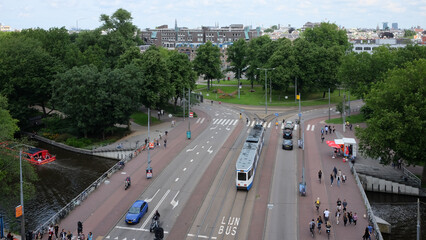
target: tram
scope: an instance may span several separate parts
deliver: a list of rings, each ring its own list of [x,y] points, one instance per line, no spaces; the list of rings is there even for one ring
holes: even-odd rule
[[[260,124],[256,124],[250,132],[244,144],[236,164],[236,185],[237,189],[246,190],[248,191],[252,187],[255,174],[258,163],[260,157],[264,142],[264,127]]]

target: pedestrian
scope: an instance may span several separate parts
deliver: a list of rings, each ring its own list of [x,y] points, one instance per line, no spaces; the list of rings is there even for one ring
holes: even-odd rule
[[[337,173],[337,176],[341,177],[342,175],[342,171],[339,169]]]
[[[56,223],[54,227],[55,237],[58,238],[59,225]]]
[[[349,125],[350,131],[352,131],[352,124]]]
[[[373,228],[371,224],[369,224],[367,228],[368,228],[370,236],[369,240],[370,238],[371,240],[371,236],[373,233]]]
[[[336,203],[338,212],[339,211],[341,211],[341,207],[342,203],[339,197]]]
[[[352,217],[354,224],[355,225],[356,225],[358,217],[357,218],[357,213],[355,212]]]
[[[325,133],[327,136],[328,130],[328,126],[326,124],[325,129]]]
[[[161,109],[161,115],[164,115],[164,111],[165,110]]]
[[[347,213],[345,211],[343,215],[344,226],[346,226],[346,225],[348,221]]]
[[[160,114],[161,114],[159,110],[158,112],[158,120],[160,120]]]
[[[364,233],[363,237],[362,235],[363,240],[371,239],[370,238],[370,236],[369,231],[367,226]]]
[[[83,240],[85,240],[85,236],[84,233],[80,233],[80,236],[79,234],[78,239]]]
[[[324,134],[324,128],[321,128],[321,136],[325,135]]]
[[[87,240],[93,240],[93,236],[92,232],[89,232],[88,237],[87,235]]]
[[[148,143],[148,140],[149,139],[145,138],[145,147]]]
[[[159,139],[161,140],[162,139],[162,135],[160,133],[159,135]]]
[[[340,183],[341,179],[340,176],[337,176],[336,180],[338,188],[339,186],[340,188]]]
[[[325,138],[324,138],[323,134],[321,137],[322,143],[323,143]]]
[[[337,169],[335,166],[333,169],[334,176],[336,179],[337,173]]]
[[[246,124],[250,123],[249,122],[248,118],[246,118]]]
[[[67,236],[67,238],[68,240],[72,240],[73,235],[72,234],[69,230]]]
[[[322,173],[321,169],[320,171],[319,169],[318,174],[319,181],[321,184]]]
[[[345,198],[342,203],[343,207],[343,211],[346,211],[347,203]]]
[[[78,221],[78,235],[83,232],[83,226],[81,221]]]
[[[402,165],[402,161],[400,158],[398,161],[398,169],[401,169]]]
[[[324,220],[326,223],[329,219],[329,216],[330,212],[327,208],[323,213],[324,215]]]
[[[36,236],[36,240],[41,240],[42,239],[42,235],[41,232],[38,232]]]
[[[285,119],[283,119],[282,122],[282,124],[285,124]]]
[[[166,149],[167,140],[168,139],[164,139],[164,146]]]
[[[323,224],[322,217],[320,216],[318,216],[317,221],[317,226],[319,234],[321,234],[321,225]]]
[[[349,224],[352,224],[353,220],[353,216],[352,212],[349,212],[348,215]]]
[[[336,223],[338,226],[339,222],[340,214],[341,214],[340,211],[336,211],[335,215],[336,219]]]
[[[332,187],[334,178],[333,175],[334,174],[330,174],[331,187]]]
[[[66,240],[66,237],[67,235],[64,229],[63,228],[60,234],[60,239],[62,240]]]
[[[346,175],[343,174],[342,177],[342,183],[345,183],[346,181]]]
[[[165,131],[165,136],[167,136],[168,132],[169,131]]]

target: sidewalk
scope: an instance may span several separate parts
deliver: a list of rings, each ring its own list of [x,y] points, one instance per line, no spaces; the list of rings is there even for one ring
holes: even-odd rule
[[[342,161],[342,158],[332,158],[332,148],[327,145],[325,141],[335,139],[339,128],[336,124],[336,133],[332,134],[324,135],[325,139],[321,144],[321,136],[320,129],[325,125],[320,122],[328,118],[324,117],[306,121],[305,124],[305,129],[308,124],[315,125],[315,131],[305,131],[305,179],[307,186],[306,197],[299,197],[299,225],[300,239],[307,239],[311,238],[309,230],[309,223],[314,217],[315,221],[319,215],[323,216],[324,209],[328,209],[330,212],[331,232],[330,239],[361,239],[368,224],[364,202],[357,186],[353,175],[351,174],[349,164]],[[347,212],[357,213],[358,218],[357,225],[351,224],[344,226],[343,219],[343,215],[340,216],[338,224],[335,215],[337,208],[336,202],[339,198],[342,202],[346,199],[347,205]],[[341,171],[342,175],[346,175],[347,179],[345,183],[340,183],[339,187],[335,179],[331,186],[330,177],[334,167]],[[325,231],[325,224],[323,224],[321,236],[316,229],[316,239],[327,239],[327,235]],[[320,199],[321,204],[318,214],[313,204],[318,196]],[[322,169],[322,182],[320,183],[318,179],[318,171]],[[345,138],[351,136],[344,134]],[[298,150],[301,154],[302,156],[302,150]],[[302,171],[300,166],[300,172]]]

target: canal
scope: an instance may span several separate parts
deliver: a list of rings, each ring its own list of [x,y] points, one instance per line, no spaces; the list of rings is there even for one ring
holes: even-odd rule
[[[384,193],[366,192],[371,206],[375,215],[387,221],[392,227],[392,234],[383,234],[384,240],[395,240],[416,239],[417,217],[417,198],[418,197]],[[420,204],[421,225],[422,233],[420,239],[422,240],[426,240],[426,198],[420,198],[421,203]]]
[[[35,167],[37,173],[39,177],[40,181],[36,186],[36,194],[35,198],[25,203],[25,207],[26,229],[30,230],[34,230],[40,225],[44,223],[57,212],[67,204],[104,173],[118,161],[116,160],[74,153],[39,141],[37,147],[49,150],[50,153],[57,156],[57,160],[51,163]]]

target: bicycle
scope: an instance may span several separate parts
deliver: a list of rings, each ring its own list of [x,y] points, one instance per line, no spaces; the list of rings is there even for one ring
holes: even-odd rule
[[[326,231],[328,238],[329,240],[330,238],[330,231],[331,231],[330,227],[326,227]]]
[[[314,234],[315,230],[314,232],[314,227],[311,226],[310,229],[311,234],[314,239]]]

